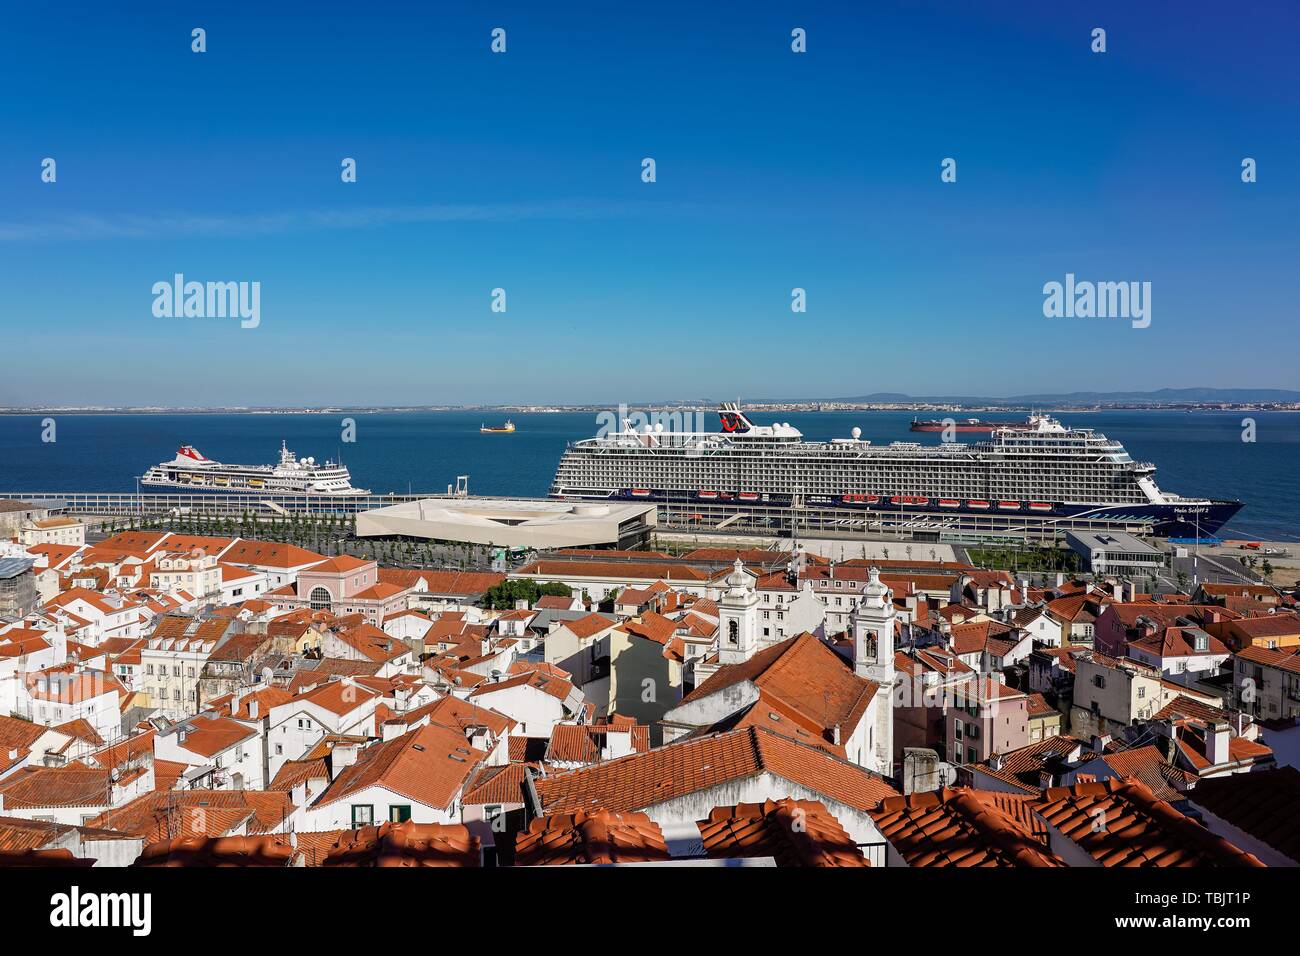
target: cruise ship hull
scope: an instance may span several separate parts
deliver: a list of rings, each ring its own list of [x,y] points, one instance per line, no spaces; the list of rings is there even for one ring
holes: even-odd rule
[[[1026,523],[1048,525],[1110,524],[1130,527],[1149,526],[1154,534],[1165,537],[1211,537],[1242,508],[1241,502],[1221,500],[1195,502],[1110,504],[947,499],[938,497],[848,495],[836,497],[806,496],[801,503],[802,509],[875,513],[884,518],[897,519],[904,516],[930,516],[957,530],[965,526],[989,529],[1001,524],[1009,528],[1023,528]],[[561,489],[554,497],[653,502],[685,508],[693,503],[703,506],[724,506],[732,510],[788,509],[794,504],[790,495],[713,491],[686,493],[639,488],[600,492],[572,493]]]
[[[224,492],[234,494],[276,496],[349,497],[365,497],[372,493],[366,489],[353,489],[338,491],[311,490],[294,487],[278,487],[265,484],[260,485],[244,484],[243,485],[177,481],[156,478],[142,479],[140,483],[142,488],[156,488],[161,487],[179,489],[207,494]]]
[[[789,423],[755,425],[731,402],[720,408],[721,432],[678,432],[625,419],[624,429],[570,444],[561,458],[550,493],[557,498],[616,499],[659,503],[661,521],[668,525],[771,528],[784,526],[830,531],[910,531],[927,534],[1027,534],[1056,539],[1062,531],[1114,529],[1173,537],[1213,536],[1242,507],[1239,502],[1182,496],[1162,491],[1154,480],[1155,464],[1134,460],[1122,445],[1091,429],[1066,427],[1049,416],[1033,415],[1023,424],[997,426],[990,439],[972,444],[896,442],[875,446],[855,428],[848,437],[810,443]]]

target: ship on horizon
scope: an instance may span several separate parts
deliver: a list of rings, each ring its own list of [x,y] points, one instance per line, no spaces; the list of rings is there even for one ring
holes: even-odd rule
[[[481,423],[480,432],[485,434],[512,433],[517,429],[512,420],[507,420],[502,426],[489,426]]]
[[[1184,497],[1161,490],[1155,482],[1155,464],[1133,460],[1123,445],[1092,429],[1067,427],[1049,415],[1031,414],[1026,422],[998,426],[988,439],[969,444],[946,442],[934,446],[904,441],[875,446],[853,427],[851,437],[811,442],[787,422],[755,426],[734,402],[721,406],[719,432],[672,431],[624,420],[622,430],[569,444],[561,458],[550,492],[556,498],[633,500],[659,503],[667,524],[722,523],[734,530],[780,525],[796,510],[802,524],[825,531],[902,530],[923,534],[1059,533],[1069,530],[1121,530],[1172,537],[1211,537],[1243,506],[1239,501]]]
[[[248,493],[338,496],[364,496],[370,494],[369,490],[351,486],[349,470],[342,464],[327,460],[319,465],[313,457],[299,458],[282,442],[279,462],[274,465],[247,465],[225,464],[208,458],[191,445],[182,445],[173,460],[150,467],[140,479],[141,486],[160,486],[199,489],[203,491],[235,491]]]

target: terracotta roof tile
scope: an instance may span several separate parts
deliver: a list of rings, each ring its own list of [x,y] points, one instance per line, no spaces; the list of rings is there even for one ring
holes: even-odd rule
[[[515,866],[582,864],[601,865],[668,861],[670,857],[663,835],[658,825],[642,812],[616,812],[599,809],[590,811],[582,810],[569,814],[554,814],[532,820],[528,830],[516,839]]]
[[[1034,808],[1042,818],[1104,866],[1139,867],[1263,867],[1259,860],[1209,831],[1158,798],[1145,785],[1134,780],[1113,779],[1049,789]]]
[[[288,793],[246,790],[217,791],[209,790],[186,790],[148,793],[121,807],[106,811],[88,822],[89,826],[118,830],[144,838],[146,846],[186,835],[226,836],[233,829],[246,823],[250,834],[264,833],[281,827],[294,809]]]
[[[1133,778],[1144,784],[1158,798],[1164,800],[1181,800],[1181,792],[1189,788],[1196,779],[1195,775],[1172,765],[1159,747],[1152,744],[1145,746],[1103,754],[1102,759],[1118,778]]]
[[[811,634],[805,633],[759,651],[744,663],[723,666],[682,700],[684,704],[695,701],[743,682],[753,683],[763,695],[780,702],[822,729],[829,740],[837,727],[845,740],[852,731],[875,697],[880,685],[856,675],[837,654]]]
[[[1300,864],[1300,822],[1295,811],[1300,802],[1300,771],[1289,765],[1272,770],[1226,775],[1201,781],[1188,796],[1192,802]]]
[[[739,858],[772,857],[778,866],[807,867],[866,867],[869,863],[846,831],[820,801],[786,799],[715,808],[707,819],[698,823],[706,854],[712,858]]]
[[[944,788],[943,790],[887,799],[870,813],[883,836],[910,867],[952,866],[965,867],[1059,867],[1064,865],[1033,833],[1004,812],[984,791]]]
[[[481,843],[464,825],[424,824],[407,821],[400,824],[391,823],[351,830],[294,834],[301,860],[308,866],[347,867],[476,867],[481,866]]]
[[[689,738],[641,753],[554,775],[536,782],[545,812],[572,812],[580,809],[635,810],[729,782],[769,773],[835,801],[865,811],[896,791],[881,777],[819,749],[799,743],[765,729],[752,727],[696,738]]]
[[[371,786],[381,786],[430,807],[447,808],[465,786],[477,766],[488,755],[469,747],[462,733],[434,724],[428,724],[392,740],[371,745],[360,752],[355,763],[343,769],[320,798],[317,805],[322,807]]]

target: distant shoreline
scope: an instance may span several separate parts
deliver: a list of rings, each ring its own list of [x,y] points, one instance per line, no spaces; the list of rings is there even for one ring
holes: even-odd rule
[[[193,415],[297,415],[475,413],[554,414],[603,412],[620,406],[591,404],[584,405],[348,406],[312,407],[201,407],[195,408],[131,407],[0,407],[0,416]],[[1120,411],[1247,412],[1300,412],[1300,403],[1262,403],[1152,404],[1130,403],[1075,405],[976,405],[824,402],[783,404],[769,403],[744,404],[746,411],[761,412],[818,413],[852,411],[878,411],[935,414],[952,413],[966,415],[981,413],[1000,414],[1042,412],[1067,414]],[[716,411],[716,405],[709,404],[637,403],[623,406],[630,410]]]

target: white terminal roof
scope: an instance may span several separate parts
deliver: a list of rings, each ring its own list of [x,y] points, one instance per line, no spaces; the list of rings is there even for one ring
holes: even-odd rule
[[[359,537],[399,535],[430,539],[540,549],[619,543],[621,527],[634,520],[653,527],[657,521],[657,509],[653,504],[637,503],[498,498],[428,498],[357,513],[356,532]]]

